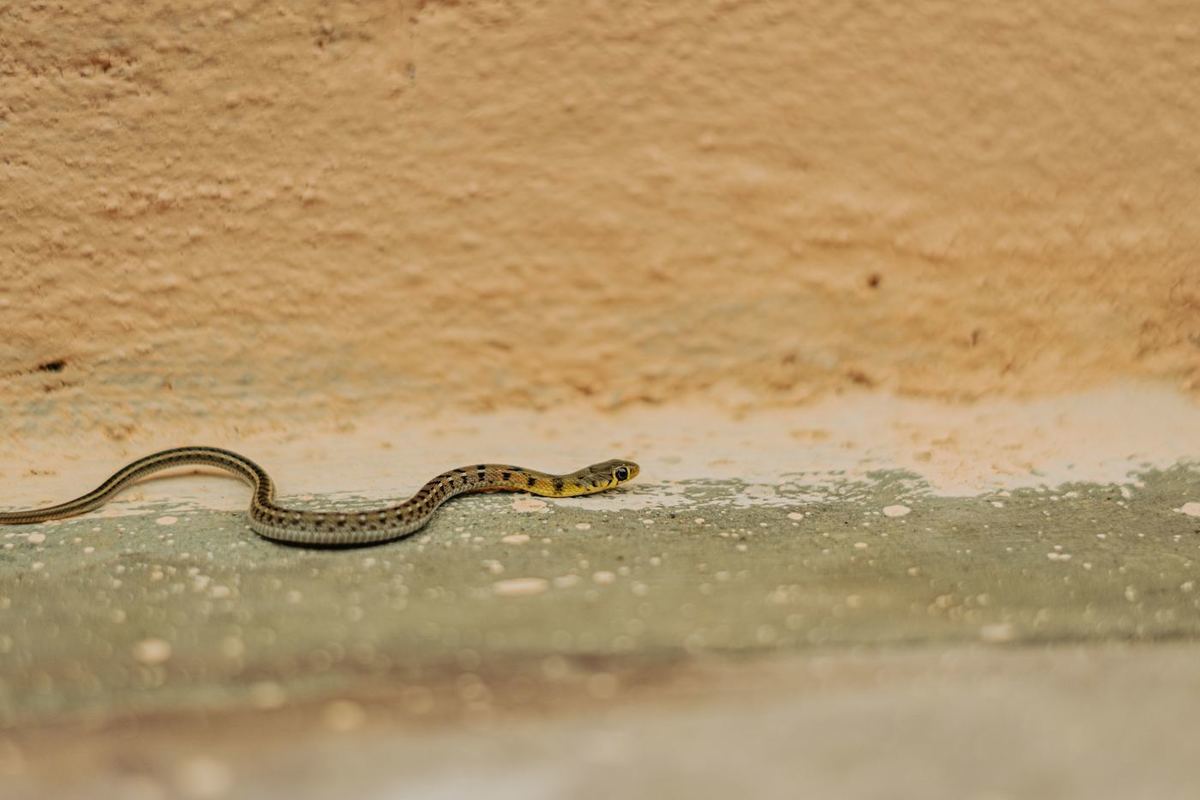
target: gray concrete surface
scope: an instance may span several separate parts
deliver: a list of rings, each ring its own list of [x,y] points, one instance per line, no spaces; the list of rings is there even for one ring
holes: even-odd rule
[[[762,796],[795,796],[793,789],[847,797],[1191,797],[1200,780],[1192,749],[1200,706],[1200,519],[1173,510],[1197,496],[1200,470],[1181,466],[1142,475],[1136,486],[1074,485],[969,498],[936,497],[911,474],[879,473],[867,481],[835,483],[814,498],[800,475],[759,504],[745,486],[726,482],[686,483],[681,504],[657,510],[611,512],[584,498],[522,513],[508,496],[466,497],[447,506],[427,530],[406,541],[364,549],[315,551],[278,546],[252,536],[238,514],[174,511],[112,518],[92,517],[0,533],[0,774],[18,796],[92,796],[97,786],[144,797],[308,796],[455,797],[489,791],[502,797],[727,796],[750,785]],[[910,511],[890,517],[882,509],[901,505]]]

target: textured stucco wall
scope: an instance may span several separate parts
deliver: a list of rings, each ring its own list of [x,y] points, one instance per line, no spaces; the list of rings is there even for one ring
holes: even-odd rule
[[[147,420],[348,409],[385,400],[408,406],[510,407],[584,399],[603,406],[703,396],[766,404],[859,386],[951,398],[1047,392],[1124,377],[1153,377],[1196,389],[1200,367],[1200,10],[1189,2],[714,2],[677,4],[541,3],[135,2],[0,5],[0,399],[9,431],[100,424],[119,434]]]

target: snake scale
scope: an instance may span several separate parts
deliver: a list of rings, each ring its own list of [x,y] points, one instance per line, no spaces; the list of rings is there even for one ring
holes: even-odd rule
[[[443,503],[455,496],[474,492],[515,491],[550,497],[566,497],[602,492],[636,477],[640,467],[631,461],[616,459],[595,464],[569,474],[556,475],[509,465],[481,464],[450,470],[432,478],[407,501],[385,508],[340,512],[315,512],[287,508],[274,503],[274,484],[268,474],[253,461],[235,452],[212,447],[196,446],[168,449],[145,456],[122,468],[94,490],[68,502],[40,509],[0,513],[0,524],[32,524],[79,515],[99,508],[132,483],[161,470],[196,465],[218,468],[240,477],[254,488],[249,513],[250,528],[267,539],[301,545],[359,545],[380,542],[405,536],[425,526]]]

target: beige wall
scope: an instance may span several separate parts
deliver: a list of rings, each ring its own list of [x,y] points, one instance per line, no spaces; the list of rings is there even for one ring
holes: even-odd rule
[[[603,406],[706,397],[769,404],[857,386],[957,399],[1000,393],[1044,393],[1131,376],[1161,379],[1197,390],[1200,372],[1200,6],[1179,2],[742,2],[646,3],[114,2],[6,5],[0,13],[0,400],[8,430],[31,432],[98,423],[117,435],[152,421],[354,409],[386,400],[403,406],[544,407],[580,399]]]

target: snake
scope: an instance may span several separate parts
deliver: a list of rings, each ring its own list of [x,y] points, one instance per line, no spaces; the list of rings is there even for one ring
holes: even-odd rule
[[[640,466],[629,460],[613,459],[594,464],[568,474],[553,474],[510,465],[480,464],[445,471],[428,481],[409,499],[389,507],[359,510],[319,512],[295,509],[276,504],[274,483],[266,471],[248,458],[233,451],[207,446],[187,446],[159,451],[131,462],[90,492],[72,500],[49,507],[0,513],[0,524],[15,525],[32,524],[76,516],[100,508],[127,487],[155,472],[186,466],[206,466],[229,472],[247,482],[254,489],[248,514],[250,529],[267,539],[290,544],[348,546],[378,543],[407,536],[424,527],[447,500],[468,493],[507,491],[550,497],[569,497],[607,491],[638,476]]]

